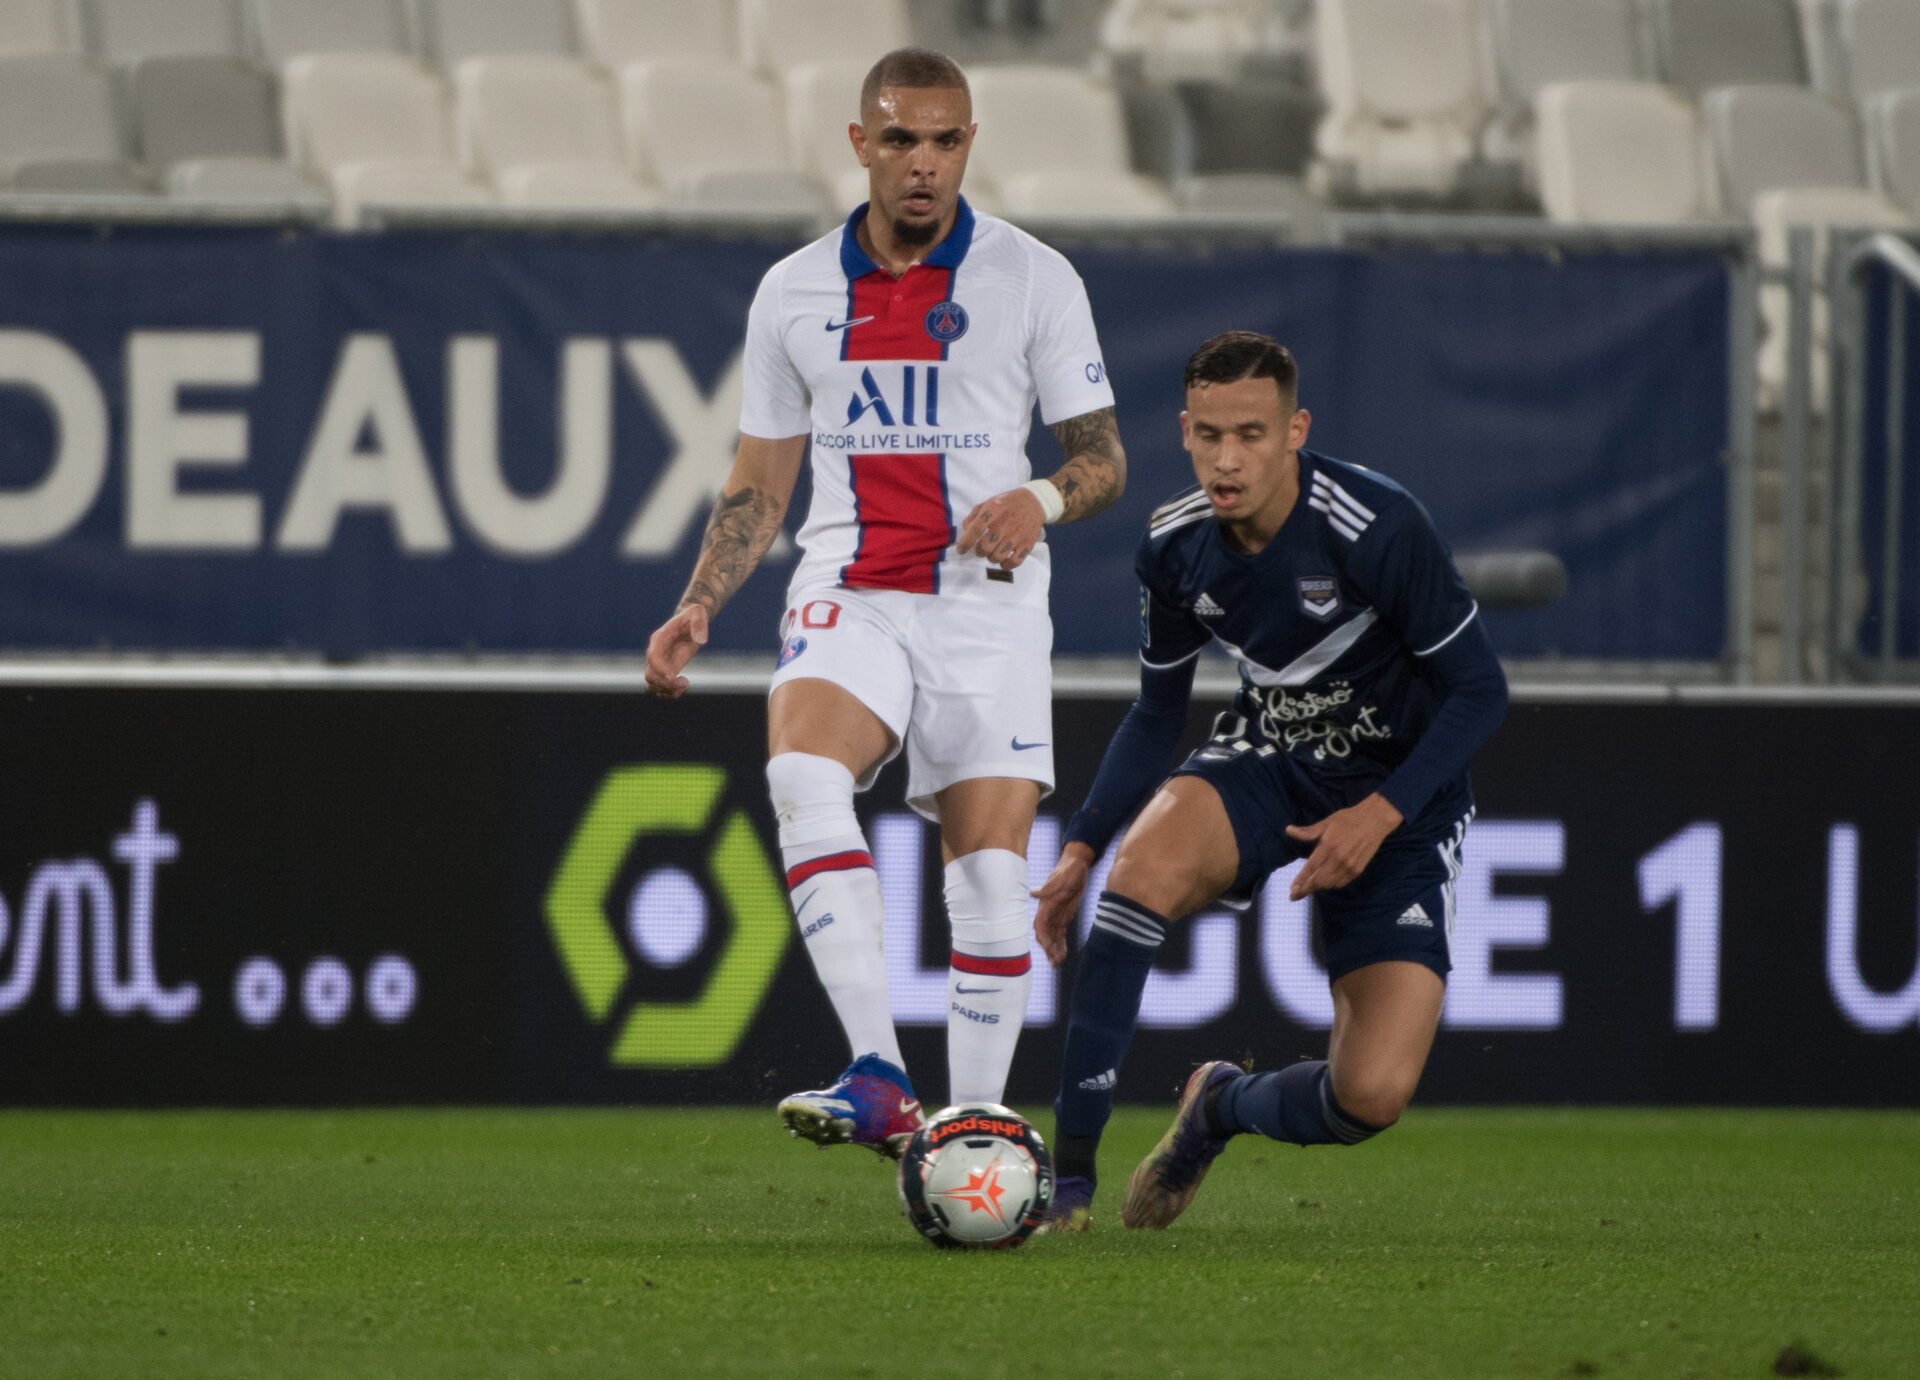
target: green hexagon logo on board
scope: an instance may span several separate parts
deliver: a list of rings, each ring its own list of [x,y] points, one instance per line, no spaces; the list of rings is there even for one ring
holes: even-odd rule
[[[585,1012],[595,1023],[616,1025],[608,1062],[620,1067],[675,1069],[711,1067],[727,1062],[751,1023],[784,956],[791,932],[782,882],[744,810],[734,809],[713,827],[726,778],[724,769],[704,764],[652,764],[615,769],[604,779],[575,830],[545,897],[545,917],[558,954]],[[617,1012],[614,1005],[633,968],[607,910],[608,893],[636,843],[647,836],[674,835],[698,838],[712,834],[703,865],[731,920],[731,935],[696,997],[676,1002],[640,1000]]]

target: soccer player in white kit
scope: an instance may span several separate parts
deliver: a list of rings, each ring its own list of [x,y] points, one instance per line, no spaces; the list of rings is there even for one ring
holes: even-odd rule
[[[848,1038],[854,1061],[830,1087],[784,1098],[778,1112],[792,1134],[823,1144],[855,1142],[896,1157],[923,1118],[898,1046],[887,992],[880,883],[852,801],[905,745],[910,806],[940,826],[951,933],[948,1033],[950,1100],[1000,1102],[1027,1001],[1031,942],[1025,849],[1039,800],[1053,785],[1046,522],[1083,520],[1113,503],[1125,484],[1125,459],[1085,289],[1065,258],[1004,221],[974,213],[959,193],[975,131],[965,74],[946,56],[912,47],[886,54],[867,75],[849,141],[869,176],[870,199],[840,228],[770,268],[748,313],[740,444],[681,605],[648,643],[649,690],[677,698],[712,617],[747,578],[776,536],[810,441],[815,489],[788,598],[769,706],[769,782],[792,905],[808,951]],[[1053,476],[1033,480],[1024,446],[1035,401],[1066,459]]]

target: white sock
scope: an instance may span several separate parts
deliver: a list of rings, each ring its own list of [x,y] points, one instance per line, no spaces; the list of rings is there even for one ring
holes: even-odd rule
[[[782,753],[768,761],[767,776],[778,828],[789,893],[804,943],[848,1039],[853,1058],[873,1053],[905,1070],[890,1008],[882,944],[884,925],[881,889],[867,842],[859,828],[853,809],[854,778],[847,768],[830,758],[804,753]]]
[[[949,980],[948,1044],[951,1103],[1002,1102],[1013,1053],[1022,1027],[1031,979],[1031,904],[1027,891],[1027,867],[1024,858],[1009,850],[981,850],[956,859],[944,869],[945,893],[952,934]]]

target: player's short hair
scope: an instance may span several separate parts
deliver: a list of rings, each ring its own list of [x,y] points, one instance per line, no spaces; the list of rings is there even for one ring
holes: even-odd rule
[[[958,89],[970,95],[970,88],[964,73],[958,64],[945,54],[927,48],[910,46],[893,50],[880,58],[867,73],[861,88],[860,108],[863,115],[874,104],[882,87],[914,89]]]
[[[1184,372],[1184,387],[1189,390],[1198,384],[1235,382],[1247,379],[1269,378],[1274,380],[1284,402],[1293,405],[1298,399],[1298,365],[1288,349],[1270,336],[1252,331],[1235,330],[1219,334],[1203,343],[1189,358]]]

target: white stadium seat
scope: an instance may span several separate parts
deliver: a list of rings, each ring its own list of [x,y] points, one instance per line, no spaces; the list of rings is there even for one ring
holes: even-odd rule
[[[1870,105],[1868,114],[1869,142],[1874,184],[1883,194],[1910,214],[1920,215],[1920,88],[1885,94]]]
[[[21,190],[144,191],[147,185],[130,158],[124,142],[110,77],[76,55],[50,54],[0,58],[0,178]]]
[[[173,199],[326,208],[327,196],[288,163],[278,159],[224,157],[178,161],[166,170],[163,186]]]
[[[1270,0],[1115,0],[1101,22],[1101,47],[1110,59],[1137,69],[1148,80],[1158,82],[1227,82],[1239,77],[1249,57],[1284,54],[1295,45],[1295,32],[1286,12]]]
[[[867,199],[868,173],[857,161],[848,137],[848,126],[857,121],[861,83],[870,64],[856,61],[804,64],[787,70],[782,76],[787,126],[797,166],[827,190],[835,208],[848,211]]]
[[[1656,16],[1662,41],[1664,75],[1668,83],[1695,95],[1717,87],[1740,84],[1805,84],[1809,76],[1801,18],[1793,0],[1657,0]]]
[[[491,201],[487,189],[463,170],[455,154],[445,83],[409,59],[382,54],[299,57],[287,65],[283,97],[289,154],[330,186],[335,199],[336,217],[342,224],[355,224],[361,206],[376,202],[418,205],[473,206]]]
[[[1318,178],[1341,198],[1405,195],[1444,197],[1457,189],[1466,164],[1473,160],[1482,113],[1477,16],[1471,0],[1321,0],[1317,31],[1321,83],[1330,104],[1317,132]]]
[[[1862,105],[1895,90],[1920,87],[1920,4],[1913,0],[1840,0],[1836,17],[1849,95]]]
[[[905,0],[743,0],[739,4],[741,56],[747,68],[766,76],[798,64],[864,57],[869,65],[884,53],[909,43],[911,39]]]
[[[1629,224],[1666,224],[1696,220],[1708,214],[1708,201],[1699,150],[1698,123],[1694,107],[1670,89],[1653,83],[1577,82],[1552,84],[1540,91],[1536,104],[1536,155],[1542,204],[1554,221]]]
[[[613,71],[634,63],[670,58],[706,58],[733,63],[739,61],[736,28],[737,0],[579,0],[577,17],[583,49],[590,59]]]
[[[631,65],[621,73],[621,105],[630,148],[675,204],[719,209],[765,209],[817,215],[821,205],[820,189],[794,163],[776,88],[741,69],[717,65],[666,61]]]
[[[968,171],[1012,218],[1024,215],[1161,215],[1171,209],[1170,197],[1161,185],[1132,171],[1119,97],[1107,84],[1077,69],[1037,66],[983,67],[970,74],[975,118],[979,127]]]
[[[1774,188],[1863,187],[1866,183],[1859,131],[1851,114],[1807,88],[1786,86],[1733,86],[1712,91],[1702,100],[1702,112],[1717,177],[1717,193],[1722,209],[1738,219],[1749,216],[1756,196]]]
[[[78,22],[69,0],[0,0],[0,56],[75,52],[81,47]]]
[[[1531,168],[1533,147],[1533,103],[1540,89],[1554,82],[1606,80],[1635,81],[1648,76],[1641,52],[1633,0],[1490,0],[1487,16],[1498,115],[1486,125],[1481,141],[1483,155],[1492,161],[1516,161]]]
[[[237,58],[210,56],[153,57],[136,65],[127,87],[141,157],[170,195],[178,198],[308,205],[326,199],[281,157],[278,104],[272,78],[256,66]]]
[[[241,55],[245,49],[245,32],[239,0],[90,0],[90,24],[93,50],[104,62],[131,63],[147,57],[189,54]]]
[[[508,55],[578,56],[578,49],[569,0],[421,0],[420,9],[425,53],[446,72],[453,73],[462,62],[477,57]]]
[[[458,128],[470,163],[487,176],[509,204],[643,208],[661,204],[660,193],[639,183],[627,166],[615,93],[606,78],[580,60],[556,57],[522,56],[470,59],[462,64],[457,81]]]
[[[414,50],[403,0],[277,0],[254,0],[255,29],[263,58],[276,69],[296,57],[333,54],[374,53],[408,54]]]

